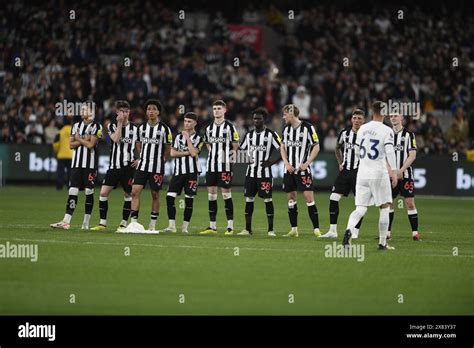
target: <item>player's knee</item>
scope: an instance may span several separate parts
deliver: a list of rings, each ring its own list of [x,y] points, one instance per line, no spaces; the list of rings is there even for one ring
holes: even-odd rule
[[[216,201],[217,199],[217,193],[209,193],[208,196],[208,200],[211,201]]]
[[[85,192],[86,195],[90,195],[94,193],[94,189],[92,188],[93,189],[89,188],[87,188],[86,187]]]
[[[222,192],[222,196],[224,200],[226,200],[232,198],[232,193],[230,192]]]
[[[416,209],[415,202],[411,200],[407,200],[406,203],[407,210],[412,210]]]
[[[74,187],[70,187],[72,188],[69,188],[69,195],[73,196],[77,196],[79,192],[79,189]]]
[[[265,198],[264,201],[264,203],[267,203],[272,202],[272,198]]]
[[[249,203],[256,201],[255,200],[255,198],[253,197],[245,197],[245,201]]]
[[[330,198],[330,200],[338,202],[342,197],[342,195],[338,193],[331,193]]]
[[[357,206],[356,209],[357,214],[361,217],[362,217],[366,214],[367,210],[368,210],[366,206]]]

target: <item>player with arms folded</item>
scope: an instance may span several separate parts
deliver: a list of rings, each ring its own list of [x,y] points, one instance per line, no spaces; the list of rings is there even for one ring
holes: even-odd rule
[[[389,116],[393,127],[394,135],[394,146],[396,158],[396,169],[398,169],[398,183],[396,187],[392,189],[392,199],[396,198],[400,194],[404,198],[409,220],[411,227],[413,240],[420,241],[420,235],[418,231],[418,213],[415,205],[414,180],[412,165],[416,158],[416,144],[415,135],[403,127],[403,116],[397,114],[393,114]],[[389,225],[389,237],[391,237],[391,228],[394,216],[393,202],[390,206]]]
[[[283,190],[287,192],[288,204],[288,213],[291,226],[291,231],[284,236],[291,237],[298,237],[297,216],[298,216],[297,205],[297,191],[302,192],[306,201],[309,216],[312,222],[313,227],[313,231],[316,237],[320,237],[319,222],[318,211],[314,200],[313,183],[310,165],[316,158],[320,149],[319,140],[314,127],[308,122],[299,119],[299,110],[294,104],[288,104],[283,107],[283,118],[286,125],[283,130],[283,137],[281,149],[281,154],[284,164]]]
[[[173,176],[169,185],[167,196],[167,208],[169,223],[168,227],[163,231],[176,233],[176,213],[175,200],[177,195],[180,195],[182,190],[184,190],[185,200],[184,218],[182,228],[182,233],[188,233],[188,228],[191,217],[192,217],[194,196],[196,195],[198,186],[198,177],[201,170],[198,157],[203,145],[203,138],[195,131],[198,115],[192,112],[189,112],[184,115],[184,120],[183,131],[176,136],[171,151],[171,157],[174,157],[174,167]]]
[[[81,107],[81,121],[74,124],[71,130],[70,143],[70,148],[75,150],[71,164],[71,174],[69,186],[69,194],[66,205],[66,212],[62,221],[49,225],[53,228],[64,229],[69,229],[72,216],[77,205],[79,189],[85,189],[85,212],[82,229],[89,229],[89,224],[94,202],[94,185],[97,172],[97,156],[96,147],[100,138],[102,137],[102,126],[98,123],[94,121],[94,113],[93,106],[86,103]]]
[[[130,106],[127,101],[120,100],[115,103],[116,113],[116,121],[109,124],[108,128],[108,132],[112,142],[110,154],[109,168],[104,178],[100,193],[99,202],[99,208],[100,220],[99,225],[91,228],[91,230],[102,230],[106,228],[107,224],[108,202],[108,198],[113,189],[120,183],[124,192],[124,199],[122,213],[122,220],[117,231],[122,231],[126,228],[130,214],[132,201],[131,194],[134,169],[138,163],[134,154],[135,148],[139,152],[137,144],[138,127],[129,121]]]
[[[361,126],[357,134],[356,149],[359,153],[360,160],[357,177],[355,202],[356,208],[351,214],[349,218],[347,229],[344,234],[343,243],[345,247],[349,246],[351,237],[356,225],[363,217],[367,211],[367,207],[374,205],[380,208],[379,229],[379,250],[388,250],[395,249],[387,244],[387,240],[389,220],[389,207],[392,202],[392,198],[390,180],[393,188],[397,182],[397,176],[395,158],[395,154],[393,145],[394,137],[392,129],[383,123],[384,117],[381,113],[383,106],[383,102],[377,101],[372,105],[373,116],[373,120]]]
[[[344,129],[339,133],[335,152],[337,161],[339,166],[339,173],[335,181],[330,198],[329,210],[330,220],[330,230],[320,238],[337,238],[337,224],[339,212],[339,201],[343,195],[347,197],[352,189],[355,196],[356,181],[359,162],[359,158],[356,156],[355,143],[358,131],[365,120],[365,114],[363,110],[359,109],[355,109],[351,116],[352,127]],[[354,229],[353,239],[357,238],[362,221],[361,219]]]
[[[232,171],[232,158],[238,148],[239,136],[233,124],[229,121],[225,120],[226,104],[223,100],[218,100],[213,103],[213,112],[214,120],[205,129],[204,140],[208,149],[206,180],[208,191],[208,200],[210,224],[206,230],[199,232],[203,235],[213,235],[217,234],[217,226],[216,222],[217,210],[217,188],[220,187],[224,201],[226,214],[228,223],[225,235],[233,235],[233,205],[231,189],[233,172]]]
[[[244,194],[246,202],[245,209],[245,214],[246,228],[237,235],[252,235],[252,217],[254,209],[254,202],[256,194],[264,200],[266,210],[268,225],[268,236],[273,237],[277,236],[273,230],[274,208],[272,197],[273,181],[272,176],[271,165],[280,159],[280,145],[281,141],[277,133],[265,127],[264,122],[268,114],[266,109],[262,108],[257,108],[253,113],[253,121],[255,129],[246,134],[240,146],[240,149],[246,151],[252,162],[247,167],[244,189]]]

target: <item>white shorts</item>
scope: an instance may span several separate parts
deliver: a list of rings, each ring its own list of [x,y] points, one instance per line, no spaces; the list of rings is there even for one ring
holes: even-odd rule
[[[366,179],[357,177],[356,188],[356,193],[355,202],[356,206],[370,206],[374,205],[378,207],[386,203],[392,203],[392,192],[390,180],[388,174],[383,177],[375,179]]]

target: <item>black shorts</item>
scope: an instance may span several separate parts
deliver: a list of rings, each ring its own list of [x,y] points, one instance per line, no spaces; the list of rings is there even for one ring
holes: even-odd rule
[[[410,198],[415,196],[415,192],[414,181],[413,179],[404,178],[404,179],[398,181],[397,187],[396,185],[395,188],[392,188],[392,198],[394,198],[398,196],[398,194],[405,198]]]
[[[349,170],[344,169],[339,172],[334,185],[332,189],[332,192],[344,195],[344,196],[348,196],[351,191],[356,194],[357,169]]]
[[[131,193],[134,174],[135,169],[130,166],[126,166],[119,169],[110,169],[108,170],[102,183],[102,185],[111,186],[115,189],[118,185],[119,182],[126,193]]]
[[[223,188],[231,188],[232,184],[232,178],[233,174],[230,170],[225,172],[207,172],[206,175],[206,185],[209,186],[217,186]]]
[[[148,181],[150,185],[150,189],[156,191],[161,190],[163,182],[164,175],[160,173],[151,173],[139,170],[136,170],[134,174],[133,185],[141,185],[145,187],[147,182]]]
[[[258,192],[258,196],[264,199],[272,197],[273,179],[271,178],[255,178],[246,176],[245,180],[244,189],[244,197],[255,197]]]
[[[283,190],[286,192],[290,192],[297,191],[301,192],[308,191],[313,191],[313,181],[311,173],[303,173],[299,172],[297,173],[285,173],[283,179]]]
[[[88,188],[90,189],[94,188],[95,181],[97,174],[97,169],[75,168],[71,168],[71,171],[69,187],[74,187],[82,189]]]
[[[171,180],[169,185],[168,192],[173,192],[178,194],[176,195],[180,195],[183,189],[186,196],[194,196],[197,194],[198,182],[198,173],[190,173],[188,174],[184,174],[173,176]]]

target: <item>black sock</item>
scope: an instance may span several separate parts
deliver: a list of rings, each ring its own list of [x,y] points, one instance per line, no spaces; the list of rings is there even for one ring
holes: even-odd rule
[[[313,227],[314,229],[319,228],[319,219],[317,207],[315,203],[314,204],[307,207],[308,209],[308,213],[313,225]]]
[[[245,209],[245,215],[246,229],[247,231],[251,231],[251,227],[252,217],[254,209],[254,203],[253,201],[251,202],[246,202]]]
[[[224,200],[226,214],[227,220],[233,220],[233,202],[232,198],[229,198]]]
[[[191,219],[193,211],[193,203],[194,199],[192,198],[186,197],[185,200],[184,220],[185,221],[189,222]]]
[[[292,207],[289,206],[288,211],[289,218],[291,227],[297,227],[297,217],[298,215],[297,204],[296,204]]]
[[[151,220],[155,220],[156,221],[159,215],[159,212],[154,212],[152,211],[150,216]]]
[[[77,205],[78,200],[78,196],[76,195],[69,195],[67,200],[66,207],[66,213],[72,216]]]
[[[334,200],[330,200],[329,209],[330,220],[330,224],[333,225],[337,224],[339,212],[339,202]]]
[[[166,197],[167,205],[168,219],[173,220],[175,220],[176,216],[175,197],[167,195]]]
[[[274,210],[274,206],[272,201],[268,202],[266,202],[265,205],[268,223],[268,231],[273,231]]]
[[[99,207],[100,219],[106,220],[107,219],[108,205],[108,200],[102,201],[104,200],[99,200]]]
[[[362,225],[363,218],[361,218],[355,227],[355,228],[360,229],[361,223]]]
[[[92,213],[94,202],[94,194],[88,194],[90,195],[86,195],[85,206],[85,214],[91,215],[90,214]]]
[[[217,200],[209,200],[208,204],[209,206],[209,217],[211,222],[215,222],[216,220],[217,211],[218,207],[217,204]]]
[[[131,211],[131,201],[127,201],[125,200],[124,199],[123,208],[122,214],[123,220],[128,221]]]
[[[394,211],[390,211],[392,212],[389,212],[389,222],[388,231],[391,231],[392,227],[392,225],[394,218]]]
[[[131,214],[131,219],[135,219],[136,220],[138,219],[139,211],[137,210],[131,210],[130,216]]]
[[[408,217],[411,227],[412,231],[418,231],[418,215],[417,213],[415,214],[409,214]]]

